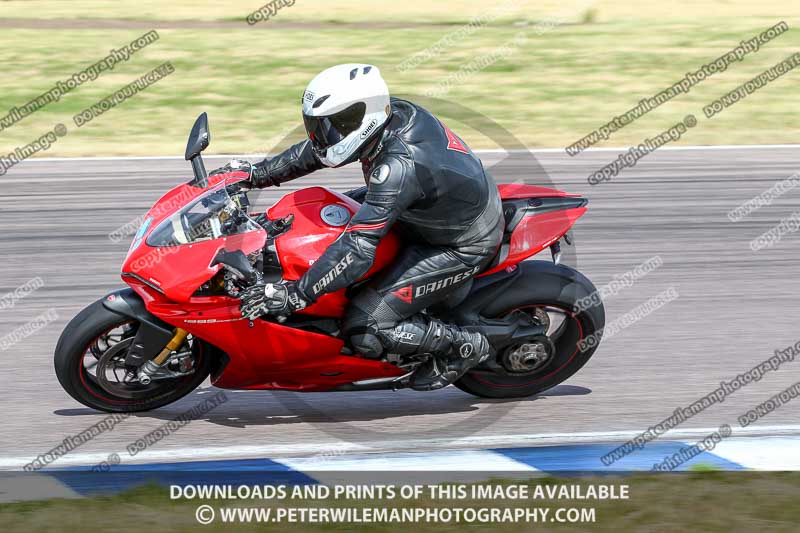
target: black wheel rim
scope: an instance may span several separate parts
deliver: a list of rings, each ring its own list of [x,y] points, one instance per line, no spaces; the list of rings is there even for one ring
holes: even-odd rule
[[[124,361],[129,347],[132,343],[136,332],[136,324],[132,322],[126,322],[111,327],[100,335],[85,349],[82,360],[82,370],[91,384],[112,397],[124,400],[148,400],[165,393],[175,390],[176,383],[189,376],[181,376],[173,379],[153,380],[149,385],[143,385],[136,377],[136,368],[129,365],[125,365]],[[179,350],[185,350],[190,341],[186,342]]]

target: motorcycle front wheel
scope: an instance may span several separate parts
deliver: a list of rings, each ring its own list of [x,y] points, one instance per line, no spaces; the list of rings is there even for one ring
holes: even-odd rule
[[[107,412],[134,412],[151,410],[174,402],[197,388],[210,374],[213,362],[210,347],[197,339],[189,339],[175,351],[180,353],[183,376],[172,378],[153,380],[147,385],[141,384],[136,376],[136,368],[125,365],[125,357],[138,327],[138,322],[110,311],[99,300],[87,307],[71,320],[62,333],[55,350],[54,361],[56,375],[64,390],[77,401],[91,408]]]

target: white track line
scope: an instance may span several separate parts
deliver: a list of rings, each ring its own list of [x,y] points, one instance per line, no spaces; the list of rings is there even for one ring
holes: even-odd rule
[[[756,439],[729,439],[718,443],[711,453],[749,469],[763,471],[800,471],[800,454],[798,454],[798,440],[784,437],[767,437]]]
[[[775,144],[771,145],[724,145],[702,146],[667,146],[659,148],[659,151],[689,151],[696,150],[705,151],[748,149],[782,149],[789,148],[800,149],[800,144]],[[33,158],[25,160],[25,162],[49,162],[72,161],[112,161],[135,160],[184,160],[183,156],[115,156],[113,157],[71,157]],[[509,153],[566,153],[564,148],[535,148],[529,150],[521,149],[513,150],[491,149],[473,150],[478,154]],[[259,154],[209,154],[203,157],[210,158],[246,158],[264,157],[265,153]],[[590,148],[580,152],[616,152],[627,151],[630,147],[605,147],[601,148]]]
[[[407,453],[343,455],[327,457],[293,458],[284,458],[277,461],[295,471],[363,471],[390,472],[394,471],[457,472],[471,471],[486,472],[536,470],[523,463],[497,453],[477,450],[454,450],[434,453],[436,454],[415,452]]]
[[[344,455],[358,453],[379,453],[416,451],[469,449],[478,450],[490,448],[599,443],[622,443],[640,434],[641,430],[591,432],[568,434],[539,434],[476,436],[454,439],[449,438],[408,440],[395,443],[382,442],[359,444],[343,442],[322,442],[313,444],[265,445],[244,445],[198,449],[194,448],[170,448],[158,450],[146,450],[131,458],[121,450],[109,450],[119,452],[125,464],[254,458],[277,459],[331,454]],[[767,437],[800,435],[800,425],[779,425],[742,428],[734,428],[734,437]],[[95,453],[70,453],[54,462],[53,467],[96,464],[107,459],[109,452]],[[720,428],[680,429],[669,431],[657,440],[684,440],[701,439]],[[32,456],[0,457],[0,470],[20,469],[35,458]]]

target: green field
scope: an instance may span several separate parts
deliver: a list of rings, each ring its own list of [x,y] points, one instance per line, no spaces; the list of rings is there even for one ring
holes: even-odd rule
[[[361,525],[358,530],[380,532],[411,528],[420,533],[432,531],[483,531],[504,532],[527,531],[674,532],[796,532],[800,516],[798,501],[800,490],[800,476],[796,473],[727,473],[707,471],[689,474],[639,475],[619,478],[545,479],[534,480],[538,484],[629,485],[629,498],[625,500],[551,500],[431,500],[426,497],[415,500],[286,500],[285,507],[417,507],[494,507],[503,508],[560,507],[595,508],[595,523],[572,524],[510,523],[478,524],[379,524]],[[216,507],[270,507],[274,510],[277,504],[270,500],[171,500],[167,490],[153,486],[136,489],[121,495],[80,500],[59,500],[0,505],[0,523],[5,533],[113,531],[118,532],[184,532],[200,530],[210,532],[246,531],[351,531],[355,529],[351,524],[224,524],[199,525],[195,519],[195,508],[206,503]]]
[[[791,29],[737,63],[634,122],[598,146],[621,146],[642,142],[693,112],[700,123],[682,138],[679,144],[742,144],[795,143],[800,141],[800,74],[793,71],[711,119],[704,119],[701,107],[800,49],[800,4],[784,1],[674,2],[658,6],[629,1],[500,2],[481,8],[477,3],[451,0],[437,3],[411,1],[371,10],[354,1],[302,1],[281,10],[273,19],[250,27],[243,18],[262,3],[238,1],[197,8],[190,2],[125,1],[112,3],[95,1],[48,2],[36,1],[0,1],[5,26],[0,33],[0,61],[5,68],[0,94],[0,117],[26,102],[149,30],[151,21],[161,39],[108,72],[0,133],[0,156],[30,142],[62,122],[71,130],[42,156],[181,154],[193,118],[203,110],[210,114],[213,153],[264,153],[299,139],[299,131],[285,138],[300,123],[299,98],[306,83],[322,68],[341,62],[369,62],[380,67],[394,94],[420,98],[452,124],[473,147],[493,147],[495,143],[462,123],[468,111],[445,112],[445,106],[420,97],[480,58],[494,58],[486,67],[462,75],[442,98],[494,119],[530,147],[564,147],[694,70],[783,19]],[[165,61],[173,62],[176,72],[78,129],[71,117]],[[481,15],[488,24],[453,40],[438,53],[411,70],[398,70],[398,64]],[[190,20],[205,20],[208,28],[191,27]]]

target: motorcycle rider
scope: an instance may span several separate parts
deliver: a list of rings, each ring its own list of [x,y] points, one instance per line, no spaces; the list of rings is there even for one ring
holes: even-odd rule
[[[393,264],[358,289],[343,317],[342,330],[353,349],[366,358],[379,358],[385,355],[431,354],[410,377],[410,387],[419,390],[436,390],[450,384],[489,356],[490,346],[484,335],[441,322],[423,313],[425,309],[460,290],[468,290],[473,276],[489,263],[499,247],[503,233],[504,219],[497,185],[468,146],[428,111],[406,100],[392,98],[378,68],[368,64],[344,64],[325,69],[310,82],[302,97],[302,113],[308,138],[276,156],[251,166],[250,182],[253,187],[275,186],[326,167],[340,167],[360,159],[367,186],[347,194],[363,204],[339,237],[298,281],[274,283],[259,282],[241,293],[241,315],[251,319],[264,315],[285,316],[312,304],[324,294],[353,285],[371,268],[379,241],[394,227],[407,244]]]

